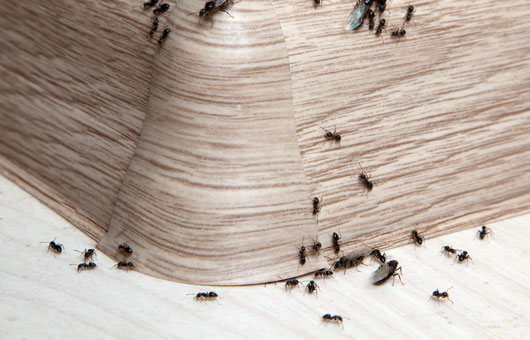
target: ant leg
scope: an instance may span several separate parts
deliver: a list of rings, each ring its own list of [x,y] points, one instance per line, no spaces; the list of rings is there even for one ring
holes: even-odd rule
[[[228,11],[224,9],[219,9],[224,12],[232,18],[234,18]]]
[[[447,299],[453,304],[455,303],[448,297]]]

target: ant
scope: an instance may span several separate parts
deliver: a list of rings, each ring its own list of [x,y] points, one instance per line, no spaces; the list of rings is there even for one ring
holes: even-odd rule
[[[163,41],[167,38],[168,34],[172,31],[168,28],[165,28],[161,36],[158,41],[158,44],[161,45]]]
[[[320,209],[320,204],[322,201],[322,199],[317,198],[319,197],[315,197],[312,199],[313,207],[313,212],[312,210],[313,215],[317,215],[320,212],[321,208]]]
[[[487,235],[492,233],[493,231],[489,228],[483,225],[478,231],[477,233],[478,233],[481,240],[483,240]]]
[[[355,268],[361,264],[363,264],[363,261],[365,257],[364,255],[359,255],[351,254],[349,255],[340,257],[333,265],[332,267],[335,269],[340,268],[344,268],[345,273],[347,268]]]
[[[374,10],[369,9],[369,12],[368,10],[367,14],[369,21],[369,30],[373,30],[375,25],[374,19],[375,15],[376,14],[372,11]]]
[[[306,287],[310,294],[317,290],[319,287],[315,282],[314,280],[310,280]]]
[[[213,22],[211,19],[211,15],[217,11],[218,10],[225,12],[228,15],[233,18],[233,17],[226,9],[226,7],[230,4],[234,3],[233,0],[227,0],[221,1],[215,0],[217,1],[210,1],[205,3],[205,7],[199,11],[199,16],[202,17],[207,17],[211,22],[213,28]]]
[[[397,28],[391,33],[391,37],[400,39],[406,35],[406,30],[403,28]]]
[[[373,275],[373,284],[380,285],[387,281],[391,276],[393,279],[393,286],[395,282],[395,278],[397,275],[400,281],[404,286],[401,278],[402,268],[397,266],[400,264],[395,260],[391,260],[384,264],[380,265],[380,266]],[[400,273],[396,273],[399,269]]]
[[[217,298],[218,296],[218,294],[212,291],[210,292],[201,292],[197,293],[194,299],[197,300],[208,300],[208,299],[212,300]]]
[[[386,7],[386,0],[377,0],[377,4],[376,7],[379,11],[381,14],[385,11]]]
[[[382,263],[382,264],[386,262],[386,255],[384,252],[382,255],[379,249],[374,249],[368,254],[374,257]]]
[[[330,314],[326,314],[322,316],[323,321],[332,322],[334,322],[341,323],[342,325],[343,319],[340,315],[333,315],[333,316]]]
[[[168,4],[162,4],[157,8],[153,10],[153,14],[156,15],[161,14],[167,11],[170,7],[170,5]]]
[[[408,6],[405,18],[406,22],[409,22],[411,20],[413,12],[414,12],[414,6],[410,5],[411,6]]]
[[[54,240],[50,241],[49,243],[48,250],[51,249],[53,249],[57,254],[61,254],[63,250],[63,245],[55,242],[55,237]],[[46,242],[39,242],[42,243],[48,243]]]
[[[411,238],[414,240],[412,241],[418,244],[416,245],[422,245],[422,244],[424,241],[424,237],[420,235],[419,234],[416,230],[413,230],[411,233]]]
[[[322,127],[320,128],[326,131],[326,133],[324,136],[325,138],[329,140],[333,140],[339,143],[339,147],[340,146],[341,138],[341,134],[336,132],[336,127],[335,130],[332,132]]]
[[[303,265],[307,262],[306,261],[307,255],[305,246],[301,246],[299,249],[300,264]]]
[[[295,279],[290,279],[292,280],[287,280],[285,284],[286,290],[288,287],[291,291],[293,287],[296,287],[302,284],[299,280]]]
[[[158,27],[159,22],[158,18],[155,18],[153,22],[151,30],[149,32],[149,36],[153,36],[153,35],[156,31]]]
[[[94,255],[95,256],[97,257],[97,255],[95,249],[88,249],[88,251],[85,247],[85,250],[83,252],[76,250],[74,251],[80,252],[83,257],[84,257],[85,261],[90,258],[92,259]]]
[[[132,268],[136,266],[131,262],[125,261],[120,261],[120,262],[113,266],[113,267],[117,266],[118,269],[124,269],[129,270],[129,268]]]
[[[364,186],[368,191],[369,192],[373,189],[373,185],[374,185],[373,181],[370,180],[371,177],[367,174],[359,163],[360,168],[361,166],[361,171],[362,171],[358,178]]]
[[[314,276],[315,278],[320,277],[330,277],[334,274],[332,270],[327,270],[324,268],[316,272],[315,272]]]
[[[332,236],[332,240],[334,247],[335,253],[338,253],[340,250],[340,245],[339,241],[341,238],[341,236],[335,232],[333,232]]]
[[[378,26],[376,30],[375,35],[378,36],[381,34],[383,29],[384,29],[386,25],[386,21],[383,17],[383,19],[380,19]]]
[[[150,0],[149,2],[145,2],[144,5],[144,9],[150,8],[154,6],[158,3],[158,0]]]
[[[314,0],[314,6],[316,7],[322,4],[322,0]]]
[[[472,262],[472,259],[467,251],[463,250],[460,254],[457,255],[457,258],[459,262],[463,262],[467,260],[471,260]]]
[[[123,243],[118,245],[118,250],[123,254],[128,256],[129,255],[133,253],[133,249],[126,243],[124,241]]]
[[[314,251],[318,254],[320,254],[320,249],[322,248],[322,244],[318,241],[318,238],[317,241],[313,240],[313,244],[312,247]]]
[[[77,269],[78,273],[80,270],[91,270],[96,268],[97,266],[95,262],[90,262],[88,263],[84,262],[77,265]],[[74,264],[73,264],[71,265],[76,265]]]
[[[451,287],[447,289],[447,291],[443,292],[439,292],[439,290],[438,289],[432,293],[431,299],[432,298],[437,298],[438,304],[441,303],[439,302],[441,298],[444,298],[448,300],[452,303],[454,304],[455,303],[451,300],[450,300],[448,292],[446,292],[452,288],[453,287]]]
[[[448,256],[453,255],[457,256],[457,252],[458,250],[453,248],[450,246],[443,246],[442,248],[442,252],[445,252]]]

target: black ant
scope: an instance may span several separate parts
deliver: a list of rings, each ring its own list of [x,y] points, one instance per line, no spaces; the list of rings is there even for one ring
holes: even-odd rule
[[[92,257],[94,256],[98,257],[97,256],[95,249],[88,249],[88,251],[85,247],[85,250],[81,252],[81,251],[76,250],[74,251],[80,252],[83,257],[84,257],[85,261],[90,258],[94,258]]]
[[[391,37],[395,38],[399,38],[400,39],[406,35],[406,30],[403,28],[396,28],[395,30],[391,32]]]
[[[322,4],[322,0],[314,0],[314,6],[316,7]]]
[[[212,291],[210,292],[201,292],[197,293],[194,299],[197,300],[212,300],[217,298],[218,296],[218,294]]]
[[[457,255],[457,258],[459,262],[463,262],[469,260],[473,261],[472,260],[472,259],[467,251],[464,250],[464,251]]]
[[[385,263],[386,261],[386,254],[384,253],[382,254],[379,249],[373,249],[370,253],[370,255],[374,257],[382,263]]]
[[[487,235],[492,233],[492,230],[489,228],[483,225],[478,231],[477,233],[478,233],[481,240],[483,240]]]
[[[301,246],[299,249],[300,264],[303,265],[307,262],[306,261],[307,255],[305,246]]]
[[[287,280],[285,284],[286,290],[288,287],[291,291],[292,289],[292,288],[296,287],[302,284],[299,280],[295,279],[290,279],[292,280]]]
[[[306,287],[307,289],[310,294],[317,290],[319,287],[315,282],[314,280],[310,280]]]
[[[314,276],[315,278],[320,277],[329,277],[333,276],[334,272],[332,270],[328,270],[324,268],[316,272],[315,272]]]
[[[332,322],[334,322],[341,323],[342,325],[343,319],[340,315],[333,315],[333,316],[330,314],[326,314],[322,316],[323,321]]]
[[[315,240],[317,241],[313,240],[313,244],[312,247],[314,251],[318,254],[320,254],[320,249],[322,248],[322,244],[317,240],[319,239]]]
[[[161,45],[162,43],[167,37],[171,31],[169,28],[165,28],[161,36],[158,41],[158,44]]]
[[[326,133],[324,136],[325,138],[329,140],[333,140],[339,143],[340,146],[341,138],[341,137],[340,133],[337,133],[335,128],[334,132],[332,132],[322,127],[320,128],[326,131]]]
[[[170,7],[170,5],[168,4],[162,4],[157,8],[153,10],[153,14],[156,15],[161,14],[167,11]]]
[[[400,282],[404,285],[401,278],[402,268],[397,266],[400,264],[395,260],[391,260],[381,265],[374,273],[372,281],[374,285],[380,285],[387,281],[391,276],[393,279],[393,286],[395,281],[395,277],[398,276]],[[397,273],[399,269],[400,273]]]
[[[199,16],[202,17],[207,17],[211,22],[213,28],[213,22],[211,19],[211,15],[217,11],[218,10],[225,12],[228,15],[233,18],[233,16],[225,9],[228,5],[233,3],[233,0],[225,0],[219,3],[217,2],[219,1],[210,1],[205,3],[205,7],[199,11]]]
[[[375,25],[374,19],[375,17],[375,12],[374,14],[373,10],[369,9],[369,12],[368,10],[367,14],[369,21],[369,30],[373,30]]]
[[[386,21],[383,17],[383,19],[380,19],[378,26],[376,30],[375,35],[378,36],[381,34],[383,29],[384,29],[386,25]]]
[[[57,254],[61,254],[63,250],[63,245],[55,242],[55,237],[54,240],[50,241],[49,243],[48,250],[50,249],[54,250]],[[39,242],[42,243],[48,243],[46,242]]]
[[[379,11],[381,14],[385,11],[386,7],[386,0],[377,0],[377,4],[376,7]]]
[[[424,237],[420,235],[419,234],[416,230],[413,230],[411,233],[411,237],[416,244],[421,246],[424,241]]]
[[[332,236],[332,240],[335,252],[336,253],[338,253],[340,250],[340,245],[339,240],[342,238],[335,232],[333,232]]]
[[[97,267],[96,263],[92,262],[87,263],[85,262],[84,262],[77,265],[77,269],[78,273],[80,270],[91,270],[96,268]],[[74,265],[76,264],[71,264]]]
[[[458,250],[453,248],[450,246],[443,246],[442,248],[442,252],[443,252],[450,256],[450,255],[454,255],[457,256],[457,252]]]
[[[373,181],[370,180],[371,177],[367,174],[359,163],[360,168],[361,166],[361,171],[362,171],[358,178],[367,190],[370,191],[373,189],[373,185],[374,185]]]
[[[451,287],[447,289],[447,291],[443,292],[439,292],[439,290],[438,289],[432,293],[431,299],[432,298],[437,298],[438,303],[439,305],[439,300],[442,298],[444,298],[448,300],[452,303],[454,304],[455,303],[451,300],[450,300],[448,292],[446,292],[453,287]]]
[[[151,30],[149,32],[149,36],[153,36],[153,35],[156,31],[158,27],[159,22],[158,18],[155,18],[153,22]]]
[[[125,242],[123,243],[118,245],[118,250],[123,254],[128,256],[129,255],[133,253],[133,249],[126,243]]]
[[[351,254],[349,255],[340,257],[333,265],[332,267],[335,269],[340,268],[344,268],[345,273],[347,268],[355,268],[361,264],[363,264],[363,260],[366,259],[364,255]]]
[[[148,8],[150,8],[154,6],[158,3],[158,0],[151,0],[149,1],[144,3],[144,5],[143,5],[145,9]]]
[[[314,197],[312,200],[313,205],[313,209],[312,211],[313,215],[317,215],[320,211],[321,210],[320,205],[320,204],[322,201],[322,199],[317,198],[319,197]]]
[[[410,5],[409,7],[408,5],[407,12],[405,18],[406,21],[409,22],[411,20],[413,12],[414,12],[414,6]]]
[[[121,261],[112,267],[118,266],[117,267],[118,269],[122,269],[129,270],[129,268],[132,268],[136,266],[131,262],[129,261]]]

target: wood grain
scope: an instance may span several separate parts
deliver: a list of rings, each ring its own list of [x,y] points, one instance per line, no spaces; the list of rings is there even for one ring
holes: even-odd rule
[[[233,18],[221,12],[214,16],[214,26],[196,16],[203,2],[184,0],[175,5],[161,25],[173,30],[159,50],[144,36],[151,23],[141,6],[115,1],[76,7],[77,26],[94,33],[88,36],[48,24],[55,14],[47,5],[10,5],[9,10],[24,18],[38,9],[43,24],[25,19],[24,29],[14,30],[15,20],[2,16],[0,26],[10,33],[0,43],[3,48],[25,39],[25,27],[43,31],[42,44],[14,51],[2,58],[2,107],[1,166],[14,178],[43,193],[41,198],[69,208],[62,213],[100,241],[99,247],[116,259],[115,242],[128,241],[139,251],[136,260],[141,272],[178,281],[217,284],[256,283],[299,274],[324,266],[324,256],[332,257],[331,232],[341,232],[344,252],[355,251],[366,244],[387,248],[406,243],[413,228],[429,237],[530,210],[530,44],[527,1],[418,1],[406,38],[396,42],[389,37],[390,29],[401,26],[407,3],[397,0],[390,2],[386,16],[389,26],[381,39],[363,29],[350,33],[342,27],[354,4],[350,1],[327,1],[315,9],[310,1],[241,1],[228,9]],[[296,248],[316,237],[325,245],[324,255],[300,267]],[[69,88],[51,81],[64,73],[59,67],[47,76],[40,63],[53,65],[59,59],[72,67]],[[41,61],[32,54],[45,55],[47,39],[72,47]],[[359,182],[360,164],[372,177],[376,187],[367,194]],[[317,225],[311,214],[311,195],[324,198]],[[321,127],[342,133],[341,145],[325,141]],[[35,95],[40,79],[48,79],[45,96]],[[112,16],[83,21],[87,10]],[[101,93],[89,92],[95,74]],[[64,92],[77,99],[58,103]],[[17,64],[18,60],[28,60],[29,72]],[[101,69],[97,66],[111,64],[117,58],[115,69]]]
[[[304,238],[317,238],[316,220],[311,213],[311,200],[297,145],[292,105],[290,72],[286,49],[279,23],[268,1],[253,1],[230,11],[240,19],[233,21],[228,16],[216,16],[214,30],[208,22],[199,22],[196,16],[187,15],[194,1],[180,1],[169,22],[174,31],[156,58],[149,112],[136,153],[119,196],[109,232],[97,246],[110,254],[116,251],[116,241],[126,240],[138,253],[137,262],[142,272],[187,282],[223,284],[265,282],[318,269],[328,264],[322,258],[311,260],[303,267],[299,266],[297,254]]]
[[[489,225],[496,233],[484,242],[475,237],[478,226],[442,237],[428,240],[424,247],[404,246],[386,253],[402,265],[404,286],[390,283],[377,287],[370,284],[370,275],[378,265],[369,261],[357,271],[337,272],[334,279],[316,281],[320,287],[317,295],[310,295],[297,288],[289,292],[280,284],[228,287],[197,286],[162,280],[132,271],[127,272],[116,270],[112,259],[99,252],[96,261],[99,268],[90,272],[77,273],[74,266],[68,264],[80,262],[79,253],[72,250],[96,245],[92,240],[14,185],[0,177],[0,279],[0,324],[3,339],[56,339],[113,339],[126,337],[130,339],[209,339],[213,338],[248,339],[316,339],[339,338],[370,339],[378,338],[407,339],[411,338],[450,339],[523,339],[530,330],[530,289],[526,283],[530,273],[530,214]],[[440,247],[447,244],[467,249],[473,258],[474,264],[454,264],[452,259],[440,254]],[[56,236],[65,246],[65,252],[58,257],[46,252],[47,244],[38,244]],[[221,296],[218,303],[193,301],[193,295],[200,291],[214,290]],[[452,286],[449,293],[454,305],[447,301],[438,303],[428,298],[435,289],[445,290]],[[321,316],[326,313],[341,314],[344,318],[344,327],[322,323]]]
[[[127,1],[55,1],[51,2],[33,1],[11,1],[0,6],[0,29],[4,32],[1,39],[0,86],[0,152],[3,157],[2,166],[12,179],[27,183],[26,188],[38,195],[86,232],[99,240],[108,228],[114,203],[136,146],[145,115],[149,93],[152,56],[155,50],[143,34],[148,22],[148,15],[139,7]]]

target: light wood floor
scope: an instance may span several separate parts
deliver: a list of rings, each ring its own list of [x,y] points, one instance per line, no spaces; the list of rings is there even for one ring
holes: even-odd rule
[[[389,255],[403,266],[403,287],[398,281],[375,287],[370,284],[370,275],[377,268],[374,263],[346,273],[337,272],[334,279],[319,281],[320,289],[317,295],[310,295],[298,289],[288,292],[279,284],[233,287],[211,287],[182,284],[161,280],[132,271],[128,272],[112,269],[114,262],[103,254],[98,254],[96,271],[77,273],[75,266],[81,259],[75,250],[96,245],[91,239],[25,192],[0,176],[0,307],[1,339],[96,339],[117,338],[140,339],[285,338],[326,339],[331,337],[360,339],[381,338],[426,338],[465,339],[524,338],[530,330],[530,227],[530,215],[521,216],[489,225],[496,233],[485,242],[476,238],[477,227],[427,241],[424,247],[406,246],[389,251]],[[439,253],[442,244],[468,250],[473,258],[473,264],[459,264]],[[193,300],[193,293],[215,290],[221,297],[218,302],[198,302]],[[55,238],[65,245],[64,253],[58,256],[47,252],[47,244],[38,243]],[[428,298],[435,289],[445,290],[453,286],[449,292],[454,305],[447,301],[437,302]],[[343,326],[322,323],[321,316],[326,313],[339,314],[345,318]]]

